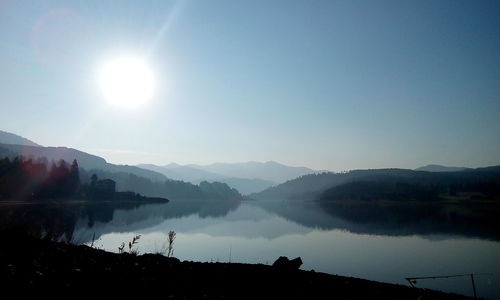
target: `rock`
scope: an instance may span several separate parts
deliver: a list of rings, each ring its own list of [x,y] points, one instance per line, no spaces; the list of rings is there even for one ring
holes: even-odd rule
[[[277,269],[286,270],[298,270],[302,264],[302,261],[300,257],[298,257],[292,260],[290,260],[286,257],[285,256],[281,256],[273,263],[272,267]]]
[[[290,261],[290,266],[294,269],[299,269],[300,267],[303,263],[300,257],[298,257]]]
[[[284,256],[280,256],[273,264],[272,267],[277,268],[283,267],[284,266],[289,263],[289,259],[288,258]]]

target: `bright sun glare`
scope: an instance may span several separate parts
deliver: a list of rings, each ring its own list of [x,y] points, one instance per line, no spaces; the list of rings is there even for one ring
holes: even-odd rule
[[[110,103],[117,106],[125,108],[136,108],[142,106],[152,97],[155,83],[153,73],[145,61],[139,59],[127,57],[121,57],[109,62],[102,67],[99,76],[99,84],[106,100]]]

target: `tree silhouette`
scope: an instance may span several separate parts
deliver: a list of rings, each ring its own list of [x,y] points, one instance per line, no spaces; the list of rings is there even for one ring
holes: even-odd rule
[[[79,167],[76,159],[74,159],[73,162],[70,167],[69,172],[69,184],[70,190],[76,191],[75,190],[79,187],[80,183],[79,172]]]
[[[50,169],[47,166],[48,161],[44,158],[35,161],[21,157],[15,157],[12,161],[7,158],[0,160],[0,199],[36,200],[41,199],[55,199],[74,196],[80,187],[78,163],[75,159],[70,168],[66,162],[62,160],[57,163],[52,162]]]
[[[96,184],[98,180],[98,178],[96,174],[95,173],[91,176],[90,180],[91,184],[91,187],[94,187]]]

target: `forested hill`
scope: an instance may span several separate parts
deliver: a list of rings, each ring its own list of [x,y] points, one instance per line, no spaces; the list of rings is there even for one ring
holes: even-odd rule
[[[417,185],[423,187],[434,187],[441,191],[448,190],[453,186],[455,187],[480,183],[480,182],[491,183],[500,186],[500,166],[493,166],[493,167],[470,169],[458,172],[441,172],[437,173],[404,169],[386,169],[358,170],[342,173],[326,173],[306,175],[274,187],[269,188],[262,192],[250,195],[251,198],[258,200],[315,200],[319,199],[323,192],[334,187],[353,182],[361,181],[366,182],[381,182],[395,184],[400,183],[404,184]]]
[[[153,181],[149,179],[132,174],[123,172],[111,172],[100,170],[80,170],[80,177],[83,183],[90,182],[90,178],[94,173],[100,178],[108,178],[115,181],[117,191],[132,191],[150,197],[164,197],[172,201],[181,200],[210,200],[233,201],[238,201],[248,199],[243,196],[235,189],[230,187],[224,183],[215,182],[211,183],[207,182],[202,182],[197,185],[182,181],[175,180]]]
[[[71,164],[62,160],[49,163],[46,158],[31,159],[22,157],[11,159],[7,157],[0,159],[0,201],[32,201],[58,199],[83,199],[92,200],[94,193],[89,193],[90,187],[95,186],[97,179],[110,179],[113,186],[108,196],[98,198],[110,198],[115,191],[120,192],[134,192],[144,196],[166,198],[170,200],[205,200],[238,201],[246,199],[236,190],[223,183],[214,183],[202,182],[198,185],[173,180],[155,181],[129,173],[121,172],[111,172],[94,169],[89,171],[79,167],[76,158]]]

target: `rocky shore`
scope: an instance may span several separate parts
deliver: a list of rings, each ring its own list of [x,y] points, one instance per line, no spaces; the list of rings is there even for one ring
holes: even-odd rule
[[[31,293],[76,296],[101,294],[126,295],[155,295],[163,299],[329,299],[469,299],[468,297],[429,290],[417,289],[404,286],[290,268],[257,264],[182,262],[175,258],[168,258],[159,254],[136,255],[127,253],[119,254],[112,253],[82,245],[78,246],[38,239],[19,234],[3,233],[0,237],[0,277],[3,292],[19,294]]]

